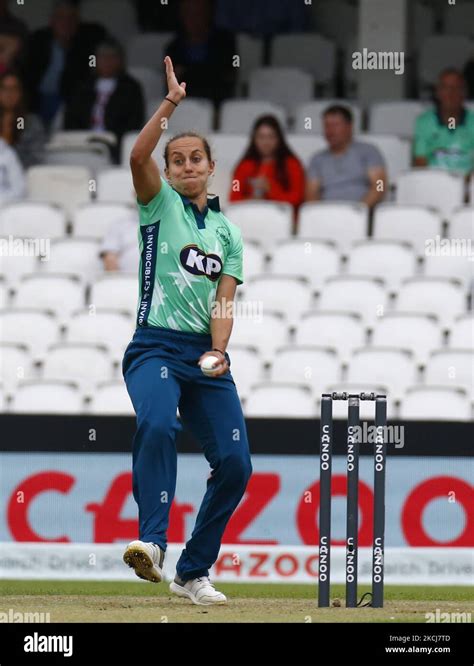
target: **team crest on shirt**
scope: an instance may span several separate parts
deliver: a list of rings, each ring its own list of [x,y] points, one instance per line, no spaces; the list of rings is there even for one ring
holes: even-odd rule
[[[216,229],[216,234],[220,240],[223,245],[225,246],[229,245],[230,241],[230,234],[229,230],[225,227],[221,226]]]
[[[201,275],[206,277],[212,281],[218,280],[222,272],[223,267],[222,262],[219,256],[213,253],[207,254],[200,248],[197,245],[193,244],[184,247],[180,253],[180,261],[185,270],[194,275]]]

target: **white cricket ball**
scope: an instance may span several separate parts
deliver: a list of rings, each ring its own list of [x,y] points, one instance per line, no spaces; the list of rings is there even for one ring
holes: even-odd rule
[[[210,376],[214,375],[217,369],[212,367],[216,362],[218,363],[220,359],[215,356],[207,356],[202,361],[200,366],[202,371],[204,375]]]

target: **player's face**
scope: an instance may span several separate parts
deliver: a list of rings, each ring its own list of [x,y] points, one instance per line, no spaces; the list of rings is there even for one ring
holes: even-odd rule
[[[437,90],[437,97],[441,107],[450,110],[456,110],[461,108],[464,102],[465,95],[464,82],[461,77],[453,73],[444,75],[438,85]]]
[[[257,130],[255,134],[255,145],[262,158],[274,157],[278,147],[278,136],[274,129],[267,125],[261,125]]]
[[[344,146],[350,142],[352,137],[352,124],[348,122],[342,115],[338,113],[329,114],[324,117],[324,133],[328,143],[331,148],[336,149]]]
[[[174,141],[169,145],[168,162],[168,166],[166,174],[172,186],[180,193],[192,199],[198,196],[206,189],[209,176],[213,173],[214,167],[214,162],[209,162],[203,143],[200,139],[192,137],[185,137]]]

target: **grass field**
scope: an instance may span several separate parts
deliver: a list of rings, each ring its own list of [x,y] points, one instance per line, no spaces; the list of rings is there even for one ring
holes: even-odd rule
[[[177,598],[169,592],[167,583],[155,584],[137,582],[29,581],[1,580],[0,585],[0,612],[49,613],[51,622],[291,622],[299,623],[310,622],[426,622],[425,612],[471,613],[474,618],[474,589],[470,587],[439,587],[387,586],[385,592],[385,607],[381,609],[364,608],[344,609],[344,586],[333,585],[331,598],[341,600],[341,606],[318,610],[316,598],[317,590],[316,585],[277,584],[219,584],[218,588],[229,600],[226,606],[212,607],[195,606],[185,599]],[[359,586],[359,597],[370,588]]]

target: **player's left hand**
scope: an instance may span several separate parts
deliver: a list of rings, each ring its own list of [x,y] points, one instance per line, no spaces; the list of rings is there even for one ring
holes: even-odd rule
[[[217,351],[210,351],[205,353],[199,358],[198,365],[200,366],[204,358],[208,356],[214,356],[219,359],[219,363],[216,363],[214,367],[216,371],[213,375],[208,375],[213,378],[226,374],[229,370],[229,366],[225,357],[221,352]]]

